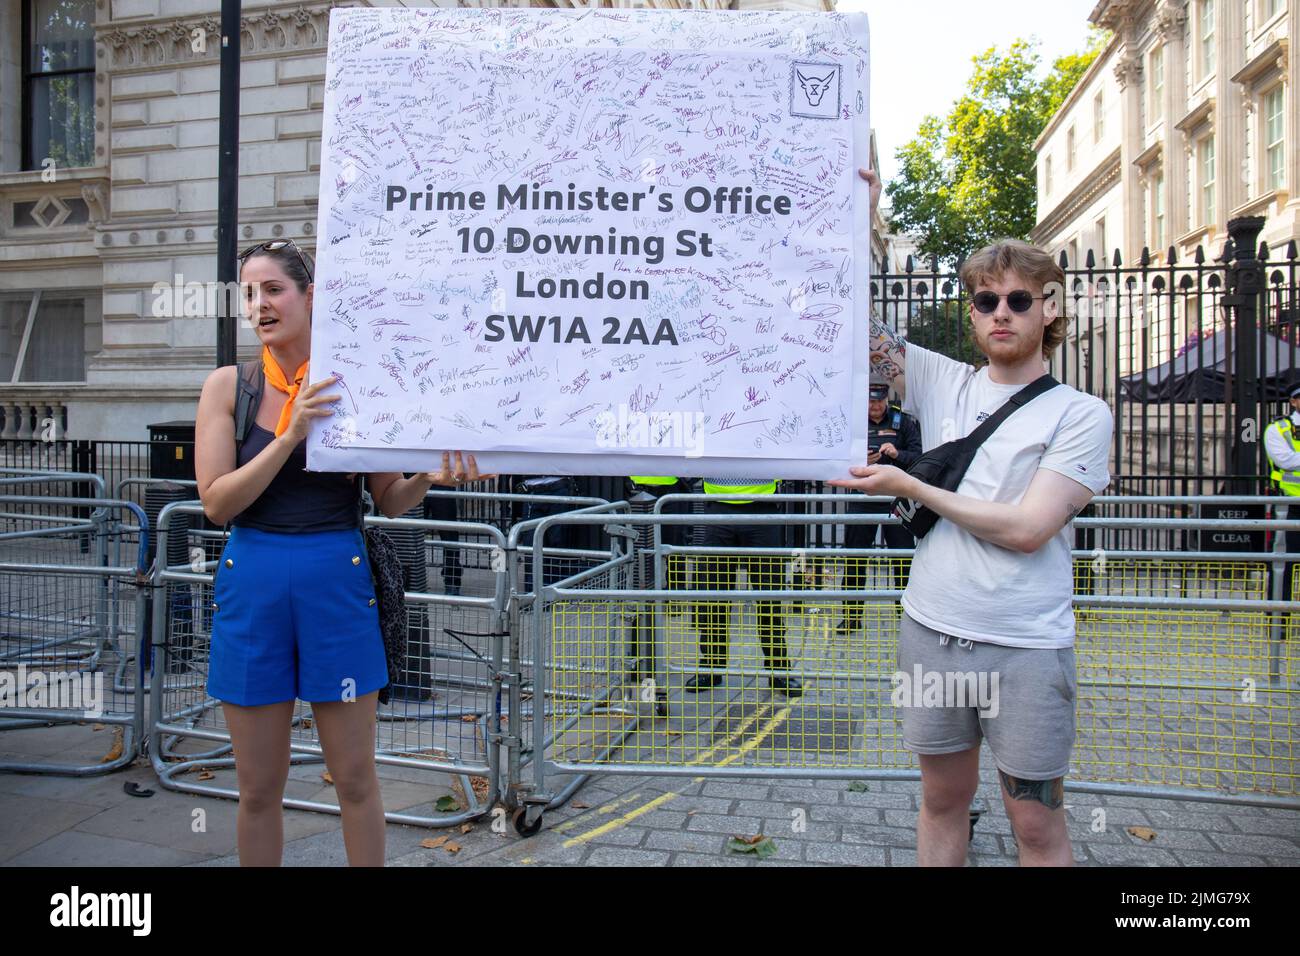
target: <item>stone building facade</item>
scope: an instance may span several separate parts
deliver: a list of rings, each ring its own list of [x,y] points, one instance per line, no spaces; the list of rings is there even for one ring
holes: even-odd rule
[[[1037,139],[1039,208],[1033,239],[1054,252],[1066,251],[1072,265],[1082,265],[1091,249],[1100,265],[1119,249],[1126,264],[1136,262],[1145,246],[1156,262],[1166,261],[1171,245],[1179,261],[1188,261],[1199,244],[1212,256],[1222,251],[1227,221],[1238,216],[1263,216],[1268,221],[1260,238],[1279,251],[1300,234],[1300,56],[1291,47],[1300,33],[1300,0],[1100,0],[1089,20],[1113,32],[1112,40]]]

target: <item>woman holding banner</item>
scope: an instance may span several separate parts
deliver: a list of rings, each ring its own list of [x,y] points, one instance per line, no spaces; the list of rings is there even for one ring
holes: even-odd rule
[[[255,245],[240,255],[246,313],[263,345],[261,363],[266,385],[247,436],[236,436],[235,417],[240,367],[219,367],[206,378],[197,410],[195,462],[199,495],[210,520],[233,526],[214,579],[214,613],[208,693],[222,702],[233,745],[239,791],[237,838],[241,865],[280,865],[283,841],[282,799],[290,763],[290,727],[296,698],[308,701],[339,801],[346,852],[350,865],[383,865],[386,826],[374,760],[377,693],[389,680],[360,518],[359,486],[352,475],[307,472],[305,440],[314,420],[332,416],[340,394],[329,392],[334,376],[307,386],[314,266],[292,239]],[[454,465],[444,452],[441,471],[405,477],[391,473],[367,475],[377,509],[394,518],[420,503],[431,485],[456,486],[479,478],[474,457],[456,452]]]

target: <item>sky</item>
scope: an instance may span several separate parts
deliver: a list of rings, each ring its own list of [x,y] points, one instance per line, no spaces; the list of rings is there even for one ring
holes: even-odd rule
[[[1083,49],[1089,27],[1086,19],[1098,0],[987,0],[983,3],[953,0],[837,0],[838,12],[867,12],[870,24],[872,97],[870,122],[875,129],[884,182],[888,183],[897,170],[895,151],[913,138],[922,118],[928,114],[946,115],[953,101],[962,95],[972,69],[971,58],[994,44],[1004,51],[1016,38],[1036,36],[1041,42],[1039,52],[1045,67],[1058,56]]]

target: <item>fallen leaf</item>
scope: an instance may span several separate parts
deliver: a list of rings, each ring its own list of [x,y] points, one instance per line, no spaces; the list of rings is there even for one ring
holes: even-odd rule
[[[582,802],[574,801],[569,805],[574,809],[589,809],[590,805]]]
[[[486,777],[475,776],[470,778],[471,782],[471,786],[475,796],[480,803],[485,800],[490,789],[490,784]]]
[[[742,837],[734,836],[730,838],[726,846],[728,851],[737,853],[752,854],[761,860],[766,858],[776,853],[777,849],[775,842],[769,837],[760,834],[753,837]]]
[[[458,832],[462,834],[466,834],[472,832],[474,829],[474,825],[471,823],[465,823],[458,828]]]
[[[470,723],[474,723],[478,720],[477,716],[470,714],[466,714],[461,717],[462,722]]]
[[[97,732],[106,729],[107,725],[100,723],[96,723],[92,725],[92,730]]]
[[[869,792],[869,787],[867,783],[860,781],[852,781],[846,789],[850,792]]]
[[[1133,836],[1148,842],[1153,841],[1156,837],[1156,831],[1147,827],[1136,826],[1126,827],[1126,831]]]
[[[454,796],[444,795],[437,800],[435,804],[435,809],[441,812],[450,812],[458,810],[461,808],[459,803]]]
[[[327,771],[322,774],[322,778],[324,782],[333,786],[334,782],[330,773]]]
[[[455,854],[461,851],[462,847],[458,844],[454,842],[450,842],[446,844],[445,848],[448,853]]]
[[[124,748],[124,728],[120,726],[115,729],[114,741],[108,753],[101,759],[101,763],[109,763],[117,760],[122,756]]]
[[[450,838],[446,835],[435,838],[426,838],[420,842],[420,847],[431,849],[436,849],[447,843]]]
[[[213,772],[205,770],[196,775],[196,780],[208,780],[212,779],[216,776]]]

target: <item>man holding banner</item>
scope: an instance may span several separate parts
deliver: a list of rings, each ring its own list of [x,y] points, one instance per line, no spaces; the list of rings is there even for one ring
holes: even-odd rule
[[[937,707],[903,699],[904,744],[920,755],[923,789],[917,841],[920,865],[962,865],[967,854],[969,805],[978,785],[980,741],[987,738],[999,771],[1004,803],[1015,833],[1022,865],[1071,865],[1072,856],[1063,807],[1063,783],[1074,738],[1075,673],[1071,520],[1107,484],[1112,415],[1103,401],[1045,379],[1044,362],[1066,337],[1062,272],[1050,256],[1024,242],[1005,240],[974,253],[964,263],[960,277],[972,301],[970,312],[976,341],[990,363],[980,370],[906,342],[883,323],[872,320],[871,363],[904,397],[904,408],[919,418],[929,456],[943,453],[945,424],[961,438],[1011,403],[1010,420],[984,440],[954,491],[928,484],[899,468],[877,464],[852,468],[854,478],[832,481],[833,485],[902,498],[939,516],[938,522],[918,542],[900,624],[898,681],[935,673],[984,676],[993,698],[974,705],[944,680],[945,699]],[[1013,404],[1009,401],[1032,382],[1038,397]],[[860,173],[879,189],[873,173]]]

